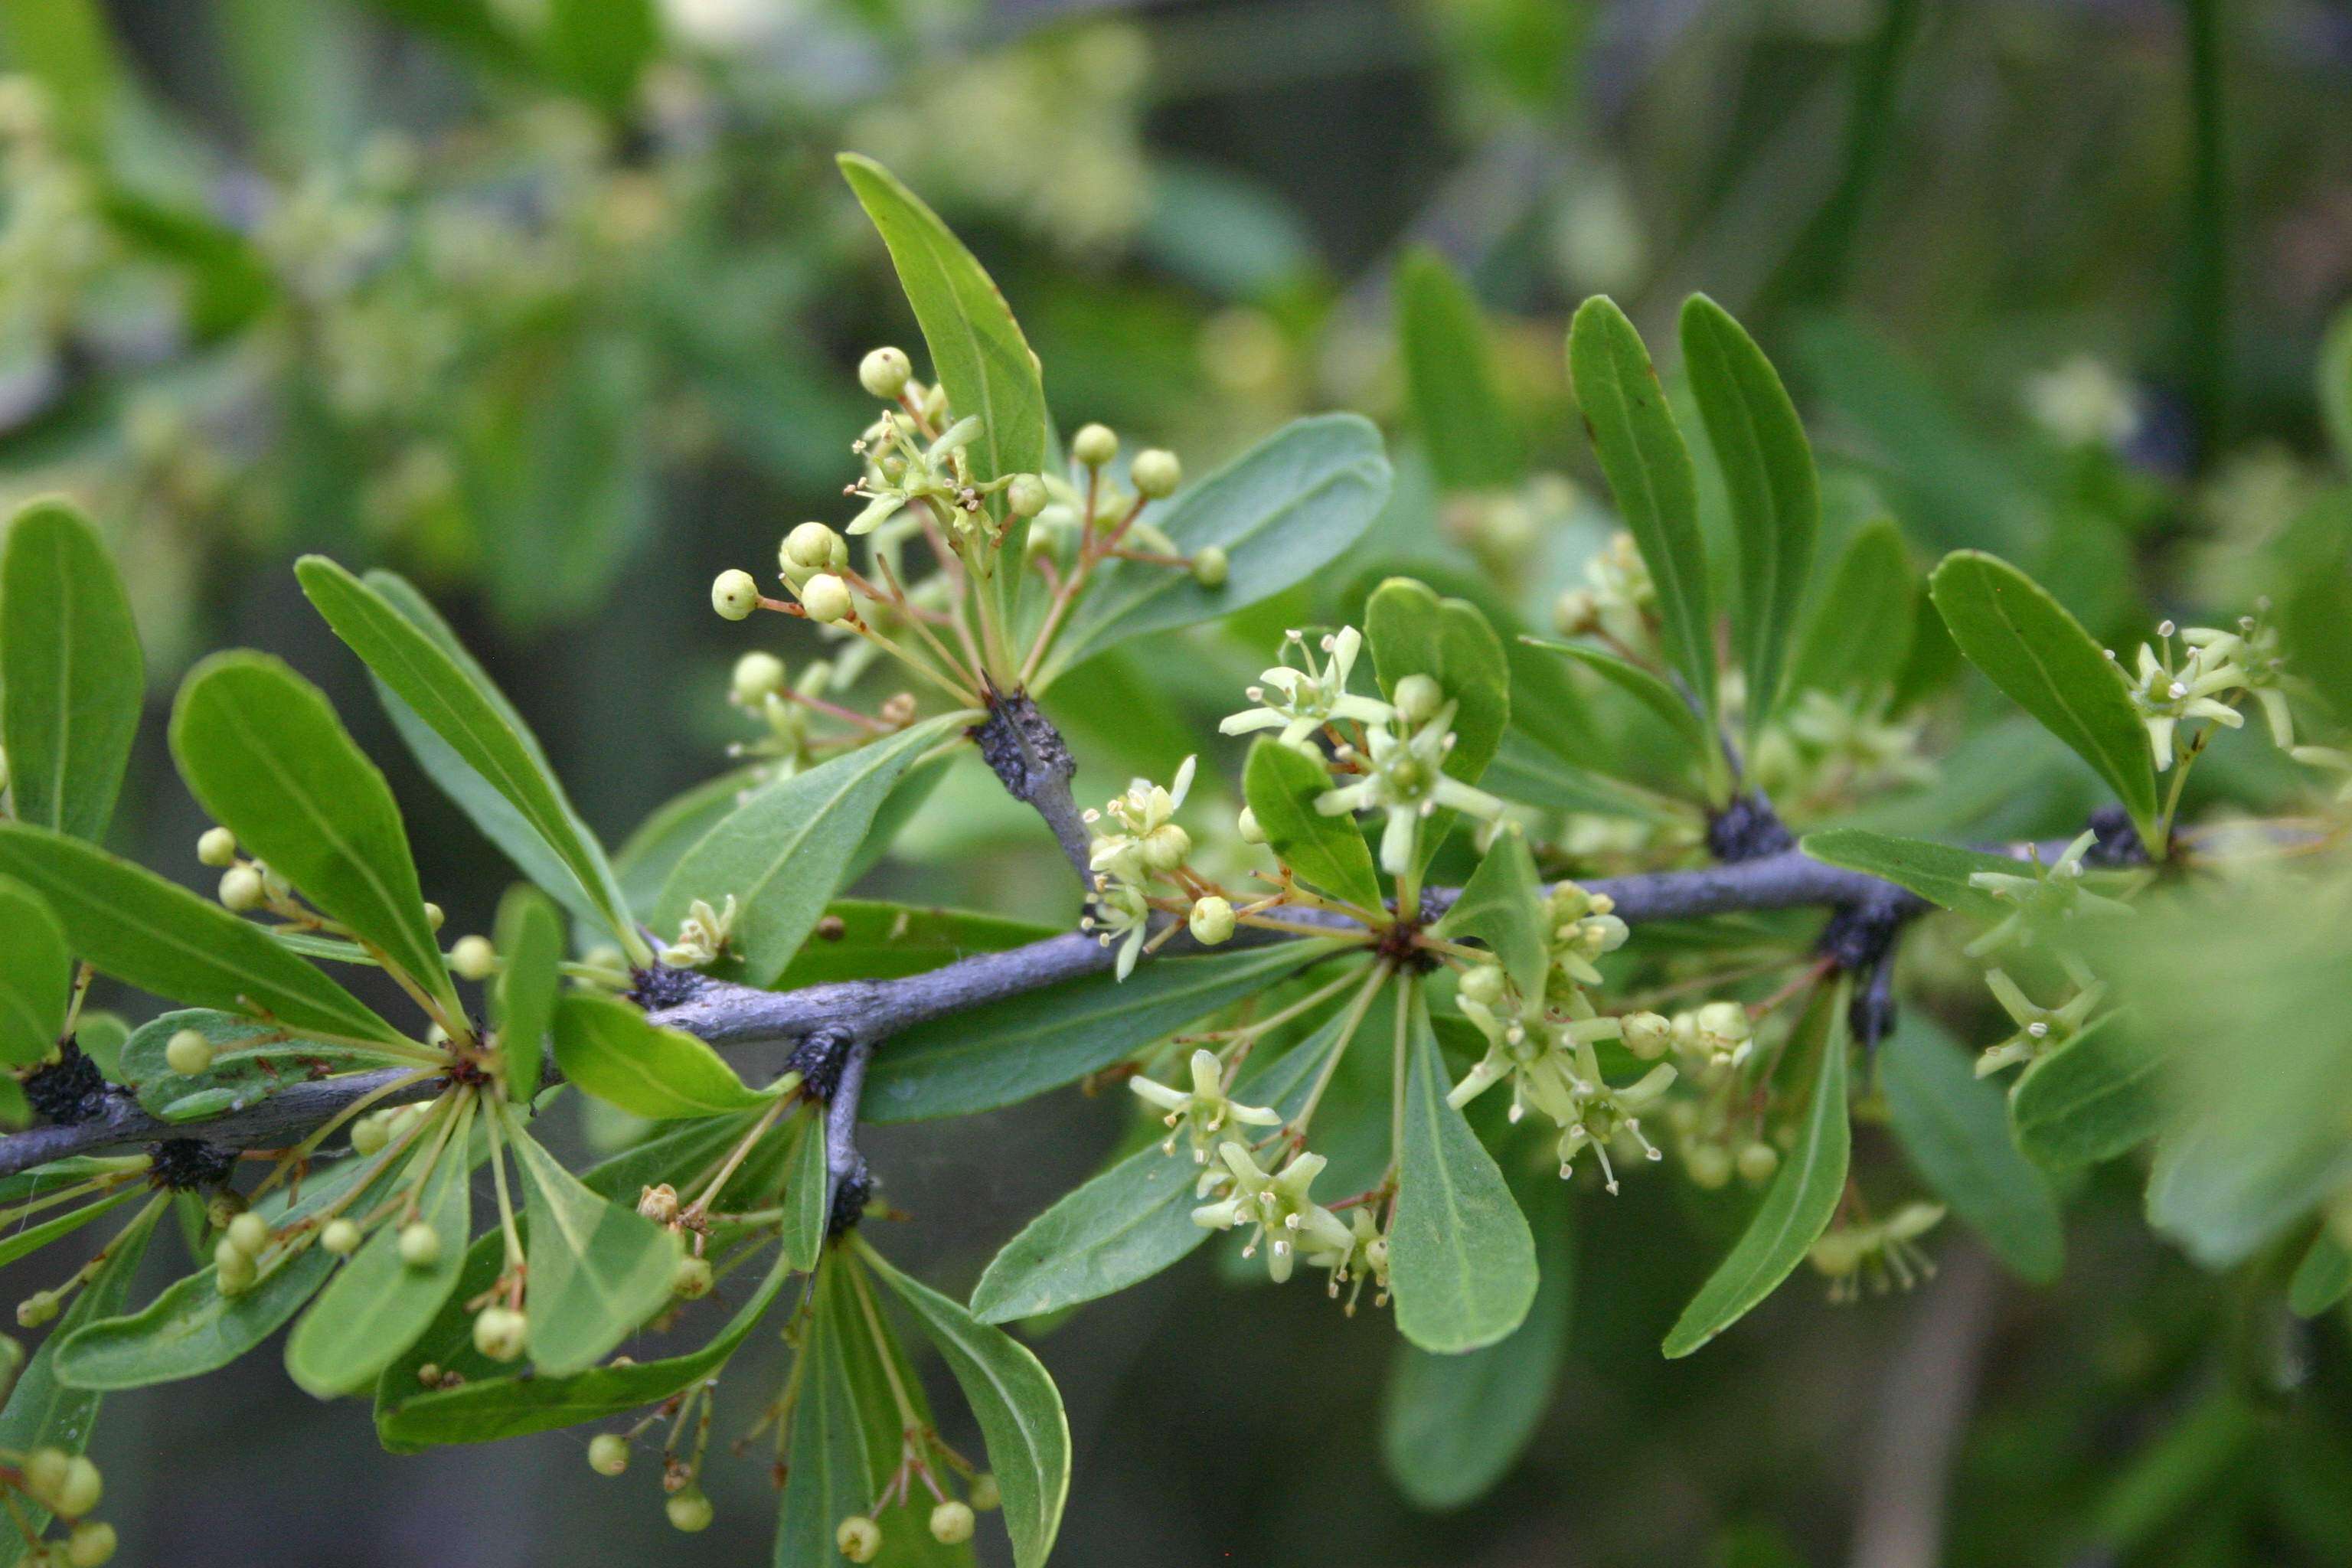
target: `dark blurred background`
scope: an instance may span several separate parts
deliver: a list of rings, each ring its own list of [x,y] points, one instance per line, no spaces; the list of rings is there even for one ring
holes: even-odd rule
[[[1444,252],[1496,314],[1497,356],[1541,466],[1590,485],[1559,362],[1566,311],[1588,291],[1613,293],[1659,342],[1682,294],[1703,288],[1741,315],[1785,369],[1829,457],[1876,479],[1925,542],[1990,542],[2067,508],[2109,520],[2061,579],[2087,619],[2255,547],[2326,482],[2314,359],[2352,279],[2352,7],[2316,0],[1263,0],[1133,5],[967,0],[618,0],[586,37],[549,37],[545,0],[0,0],[0,501],[61,488],[91,506],[131,581],[155,683],[119,846],[194,884],[198,815],[171,773],[161,726],[179,669],[214,647],[265,647],[327,687],[406,803],[427,886],[459,931],[483,929],[510,871],[415,769],[286,569],[306,549],[404,570],[427,588],[530,720],[591,821],[615,844],[655,805],[725,766],[727,666],[753,641],[705,608],[715,571],[765,563],[792,522],[844,519],[862,352],[918,340],[880,249],[830,163],[843,147],[881,157],[941,210],[995,273],[1041,355],[1055,415],[1178,448],[1194,474],[1300,411],[1355,407],[1397,427],[1402,507],[1431,505],[1401,404],[1386,278],[1409,243]],[[1939,1279],[1914,1295],[1825,1310],[1808,1276],[1704,1356],[1665,1363],[1654,1343],[1723,1242],[1724,1220],[1654,1183],[1581,1201],[1571,1371],[1528,1460],[1486,1502],[1444,1518],[1411,1512],[1381,1472],[1378,1398],[1393,1332],[1380,1313],[1343,1321],[1315,1291],[1225,1284],[1208,1255],[1067,1321],[1038,1346],[1068,1398],[1078,1468],[1060,1560],[1075,1563],[1912,1563],[1905,1533],[1941,1511],[1951,1563],[2116,1562],[2086,1542],[2155,1539],[2148,1563],[2350,1561],[2347,1456],[2319,1439],[2282,1448],[2283,1494],[2314,1500],[2272,1557],[2213,1546],[2158,1476],[2119,1499],[2115,1473],[2196,1397],[2179,1372],[2231,1324],[2205,1283],[2137,1229],[2136,1190],[2121,1176],[2078,1204],[2066,1284],[2028,1293],[1952,1232]],[[718,1525],[690,1543],[667,1531],[647,1477],[599,1481],[578,1433],[402,1459],[379,1455],[362,1407],[308,1401],[264,1354],[194,1385],[108,1400],[96,1447],[130,1562],[355,1565],[760,1561],[773,1507],[761,1456],[711,1467]],[[992,1117],[875,1134],[870,1150],[901,1209],[889,1250],[960,1295],[1000,1243],[1111,1147],[1127,1107],[1066,1094]],[[1040,829],[977,778],[943,786],[875,888],[1057,921],[1075,910]],[[1183,755],[1202,716],[1171,697],[1157,739],[1087,750],[1086,795]],[[1062,699],[1084,751],[1091,712],[1148,698],[1106,677]],[[727,1414],[748,1424],[768,1373],[745,1368]]]

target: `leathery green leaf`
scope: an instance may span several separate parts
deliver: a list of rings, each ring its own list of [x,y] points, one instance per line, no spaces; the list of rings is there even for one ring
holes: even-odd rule
[[[1447,1098],[1450,1087],[1422,990],[1412,985],[1400,1008],[1397,1049],[1404,1054],[1403,1136],[1397,1204],[1391,1233],[1391,1280],[1399,1331],[1408,1342],[1433,1353],[1458,1353],[1494,1344],[1517,1329],[1529,1312],[1538,1288],[1538,1266],[1529,1226],[1493,1157]]]
[[[1545,893],[1522,829],[1515,823],[1506,823],[1437,929],[1438,934],[1471,936],[1486,943],[1522,998],[1539,1006],[1550,962]]]
[[[1317,757],[1262,735],[1251,746],[1244,770],[1244,797],[1276,858],[1307,885],[1370,913],[1381,910],[1381,894],[1369,849],[1351,816],[1327,815],[1317,809],[1317,798],[1336,786],[1323,763]]]
[[[62,929],[44,900],[22,883],[0,878],[0,1063],[24,1067],[39,1061],[58,1047],[65,1025],[74,963]]]
[[[2125,1153],[2158,1132],[2167,1114],[2160,1082],[2166,1054],[2140,1030],[2116,1028],[2099,1018],[2074,1037],[2027,1067],[2009,1091],[2012,1133],[2020,1148],[2038,1162],[2056,1169],[2094,1163]]]
[[[981,1426],[990,1465],[1003,1493],[1003,1515],[1018,1568],[1043,1568],[1053,1548],[1068,1491],[1072,1443],[1059,1393],[1035,1356],[1002,1330],[982,1322],[957,1301],[898,1271],[868,1247],[860,1246],[861,1258],[880,1279],[892,1287],[949,1366]]]
[[[1814,1008],[1814,1018],[1827,1006],[1811,1096],[1796,1143],[1782,1161],[1755,1215],[1728,1257],[1701,1288],[1664,1341],[1664,1355],[1676,1359],[1700,1349],[1763,1300],[1793,1271],[1832,1222],[1844,1191],[1852,1140],[1847,1101],[1848,986],[1841,984]]]
[[[111,816],[137,728],[144,695],[144,665],[128,599],[111,560],[88,521],[67,501],[51,499],[31,501],[16,512],[0,549],[0,745],[9,761],[11,801],[17,818],[93,842],[102,839]]]
[[[535,1368],[552,1376],[581,1372],[604,1357],[669,1300],[680,1252],[670,1234],[622,1204],[609,1203],[590,1191],[501,1109],[504,1139],[513,1150],[524,1188],[529,1222],[527,1312],[530,1321],[530,1352]]]
[[[1437,252],[1418,247],[1408,250],[1398,265],[1395,280],[1398,335],[1413,417],[1420,427],[1429,463],[1441,489],[1450,491],[1496,490],[1516,485],[1525,475],[1525,451],[1516,421],[1496,384],[1481,312],[1466,284]]]
[[[1849,539],[1807,620],[1787,672],[1787,690],[1790,697],[1808,689],[1866,696],[1891,690],[1911,653],[1918,611],[1918,584],[1899,528],[1891,518],[1880,517],[1861,526]]]
[[[514,1103],[529,1105],[538,1091],[546,1041],[552,1024],[558,999],[564,940],[561,918],[553,905],[535,889],[519,885],[503,895],[494,924],[494,945],[501,969],[489,988],[491,1020],[498,1036],[509,1096]]]
[[[2041,1173],[2018,1150],[2010,1131],[2003,1096],[1997,1085],[1977,1077],[1963,1048],[1915,1008],[1906,1008],[1880,1052],[1878,1066],[1894,1132],[1908,1158],[1931,1190],[1985,1239],[2013,1272],[2032,1283],[2055,1280],[2063,1264],[2063,1228],[2056,1203]]]
[[[188,1121],[252,1106],[277,1093],[329,1073],[411,1063],[406,1060],[363,1049],[300,1039],[278,1027],[211,1009],[174,1009],[142,1025],[125,1040],[118,1062],[124,1080],[132,1086],[142,1110],[169,1121]],[[165,1053],[171,1037],[183,1031],[197,1032],[215,1049],[213,1060],[201,1074],[183,1075],[172,1070]]]
[[[750,1089],[709,1045],[692,1036],[652,1025],[635,1005],[616,998],[574,992],[557,1000],[553,1019],[555,1060],[564,1077],[582,1089],[635,1115],[656,1120],[705,1117],[761,1105],[773,1094]]]

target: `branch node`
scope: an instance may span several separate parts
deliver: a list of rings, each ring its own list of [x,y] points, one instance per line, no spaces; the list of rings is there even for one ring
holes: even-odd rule
[[[2094,809],[2085,822],[2095,840],[2083,858],[2092,867],[2114,868],[2148,865],[2148,853],[2127,811],[2118,804],[2106,804]]]
[[[219,1186],[226,1181],[238,1159],[235,1150],[192,1138],[172,1138],[150,1143],[148,1152],[151,1160],[150,1179],[155,1184],[176,1192]]]
[[[1716,859],[1727,865],[1774,857],[1794,848],[1796,842],[1760,790],[1734,795],[1723,808],[1710,816],[1706,835],[1707,849]]]
[[[80,1050],[75,1038],[69,1037],[61,1045],[59,1058],[33,1071],[22,1080],[26,1097],[35,1110],[49,1122],[61,1126],[71,1126],[102,1119],[107,1113],[109,1098],[112,1091],[95,1062]]]
[[[849,1031],[835,1027],[822,1027],[809,1032],[796,1044],[784,1063],[784,1070],[800,1074],[803,1093],[819,1100],[830,1100],[835,1097],[854,1038]]]
[[[1090,838],[1070,787],[1076,767],[1063,735],[1026,693],[1003,693],[990,690],[988,719],[966,731],[1009,795],[1034,808],[1043,816],[1083,882],[1091,887],[1089,862]]]
[[[649,1013],[677,1006],[690,999],[704,984],[706,977],[695,971],[657,963],[633,971],[634,986],[627,994],[629,999]]]

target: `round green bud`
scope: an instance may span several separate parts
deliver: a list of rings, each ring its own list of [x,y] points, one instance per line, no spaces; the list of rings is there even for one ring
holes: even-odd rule
[[[731,569],[719,574],[712,583],[711,602],[714,611],[722,618],[731,621],[740,621],[746,618],[758,607],[761,595],[759,584],[750,573],[740,569]]]
[[[47,1503],[63,1485],[72,1457],[54,1446],[37,1448],[27,1456],[21,1468],[26,1490],[37,1500]]]
[[[439,1261],[442,1252],[442,1242],[438,1232],[428,1223],[420,1220],[409,1223],[400,1230],[397,1245],[403,1264],[409,1268],[420,1270],[429,1268]],[[477,1330],[478,1339],[479,1321],[478,1318]]]
[[[389,1129],[382,1113],[364,1117],[353,1124],[351,1134],[351,1142],[354,1152],[363,1157],[380,1152],[389,1141]]]
[[[79,1519],[95,1510],[101,1500],[103,1491],[102,1477],[96,1464],[85,1456],[73,1456],[68,1459],[63,1476],[47,1499],[53,1511],[66,1519]]]
[[[587,1458],[590,1467],[598,1474],[608,1477],[617,1477],[625,1473],[630,1463],[630,1447],[626,1439],[617,1434],[604,1433],[597,1436],[590,1442]]]
[[[1737,1158],[1737,1169],[1741,1179],[1751,1185],[1760,1185],[1770,1179],[1777,1168],[1780,1157],[1777,1150],[1768,1142],[1758,1141],[1750,1143],[1741,1150]]]
[[[100,1568],[115,1555],[118,1544],[117,1532],[110,1523],[99,1521],[87,1521],[74,1528],[66,1544],[66,1562],[73,1568]]]
[[[1436,680],[1426,674],[1413,672],[1396,682],[1391,700],[1400,718],[1407,724],[1417,727],[1434,718],[1444,705],[1444,692]]]
[[[237,843],[234,834],[226,827],[214,826],[200,836],[197,844],[197,854],[200,863],[209,868],[225,868],[235,864],[237,852]]]
[[[1505,973],[1499,966],[1492,964],[1480,964],[1464,973],[1459,982],[1458,994],[1463,1000],[1490,1007],[1501,999],[1505,986]]]
[[[53,1292],[44,1290],[18,1303],[16,1315],[18,1325],[28,1330],[40,1326],[57,1316],[60,1309],[58,1300]]]
[[[1025,473],[1015,476],[1005,489],[1006,505],[1013,515],[1025,518],[1036,516],[1045,510],[1050,500],[1049,489],[1038,475]]]
[[[253,1258],[225,1237],[216,1243],[214,1255],[217,1288],[224,1296],[234,1296],[249,1288],[257,1279],[257,1269]]]
[[[362,1238],[361,1228],[356,1223],[346,1217],[338,1217],[328,1224],[321,1232],[320,1245],[327,1252],[335,1256],[348,1256],[357,1249]]]
[[[1115,433],[1107,426],[1098,423],[1090,423],[1080,427],[1071,440],[1070,452],[1075,460],[1087,467],[1098,468],[1113,460],[1118,449],[1118,441]]]
[[[841,535],[824,522],[811,521],[795,526],[785,537],[780,549],[780,563],[788,574],[835,569],[847,563],[847,546]]]
[[[844,1557],[853,1563],[870,1563],[879,1552],[882,1540],[881,1531],[876,1521],[865,1515],[852,1515],[841,1521],[835,1533],[836,1545]]]
[[[203,1073],[212,1065],[215,1054],[214,1045],[202,1032],[193,1028],[175,1031],[169,1038],[164,1052],[166,1064],[172,1072],[183,1076],[193,1076]]]
[[[522,1355],[528,1342],[528,1321],[524,1313],[494,1304],[484,1308],[476,1317],[471,1333],[476,1349],[488,1359],[501,1363],[511,1363]]]
[[[851,614],[853,606],[851,593],[846,584],[838,576],[822,573],[809,578],[800,590],[800,600],[809,618],[822,624],[836,624]]]
[[[928,1526],[935,1541],[947,1545],[961,1544],[971,1539],[974,1528],[974,1512],[968,1504],[959,1500],[949,1499],[939,1502],[931,1511]]]
[[[992,1511],[1001,1505],[1001,1489],[992,1472],[982,1472],[974,1478],[969,1489],[970,1503],[974,1509],[981,1511]]]
[[[242,1195],[230,1189],[223,1189],[213,1194],[206,1201],[205,1213],[207,1221],[214,1229],[225,1229],[228,1223],[246,1208],[246,1202]]]
[[[713,1521],[715,1510],[708,1498],[698,1488],[689,1488],[669,1497],[666,1502],[666,1512],[670,1524],[681,1532],[693,1533],[706,1530]]]
[[[1654,1061],[1664,1056],[1671,1044],[1673,1030],[1670,1021],[1659,1013],[1645,1011],[1626,1015],[1622,1020],[1622,1041],[1630,1052],[1642,1060]]]
[[[262,874],[250,865],[233,866],[223,874],[218,888],[218,900],[226,908],[238,913],[261,908],[266,896]]]
[[[1188,915],[1188,926],[1193,940],[1205,946],[1219,945],[1230,940],[1235,929],[1235,917],[1230,901],[1224,898],[1212,895],[1196,900]]]
[[[424,903],[424,911],[428,930],[437,932],[446,922],[446,911],[436,902],[428,900]]]
[[[461,938],[452,946],[449,958],[449,967],[459,978],[477,983],[488,981],[497,971],[497,957],[494,946],[488,939],[478,934],[471,934]]]
[[[1161,448],[1148,448],[1136,455],[1130,465],[1129,478],[1137,491],[1148,499],[1163,499],[1172,493],[1181,482],[1181,464],[1174,453]]]
[[[712,1267],[705,1258],[688,1256],[680,1258],[673,1277],[673,1291],[679,1299],[698,1300],[709,1294],[713,1287],[714,1278]]]
[[[1237,820],[1237,830],[1240,837],[1245,843],[1261,846],[1266,844],[1268,840],[1253,810],[1245,806],[1240,812]]]
[[[224,1237],[238,1250],[250,1258],[257,1258],[269,1243],[270,1227],[267,1220],[257,1214],[249,1211],[236,1215],[226,1229]]]
[[[1140,850],[1145,864],[1155,871],[1169,872],[1182,865],[1191,852],[1192,844],[1187,831],[1174,823],[1165,823],[1145,835]]]
[[[782,691],[787,679],[787,668],[781,659],[764,650],[745,653],[737,662],[730,676],[731,695],[736,702],[746,707],[758,707],[770,696]]]
[[[1715,1190],[1726,1185],[1731,1175],[1732,1159],[1718,1144],[1703,1143],[1689,1149],[1685,1157],[1686,1169],[1693,1183],[1703,1189]]]
[[[1223,586],[1228,578],[1229,563],[1227,553],[1222,546],[1209,545],[1198,552],[1192,559],[1192,574],[1198,586],[1213,591]]]
[[[1818,1270],[1833,1278],[1853,1274],[1860,1267],[1863,1248],[1860,1239],[1852,1228],[1838,1228],[1826,1232],[1813,1245],[1809,1253],[1810,1260]]]
[[[911,363],[908,356],[898,347],[883,346],[869,352],[861,361],[858,373],[860,384],[869,395],[881,399],[896,399],[905,388],[911,376]]]

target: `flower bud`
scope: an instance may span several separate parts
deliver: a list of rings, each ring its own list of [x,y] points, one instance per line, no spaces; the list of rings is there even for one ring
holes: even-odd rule
[[[1088,468],[1098,468],[1111,461],[1117,455],[1118,445],[1117,435],[1103,424],[1091,423],[1082,426],[1072,438],[1070,452],[1075,460]]]
[[[843,537],[824,522],[812,521],[797,525],[786,536],[780,549],[780,563],[788,574],[833,570],[847,564],[847,547]]]
[[[851,593],[846,584],[838,576],[829,574],[819,574],[809,578],[800,590],[800,600],[809,618],[823,624],[837,623],[850,615],[853,607]]]
[[[844,1557],[853,1563],[863,1564],[872,1563],[880,1551],[882,1538],[879,1527],[872,1519],[863,1515],[853,1515],[844,1519],[836,1528],[835,1543]]]
[[[1171,871],[1184,863],[1191,851],[1192,844],[1187,831],[1174,823],[1165,823],[1145,835],[1141,842],[1141,853],[1144,863],[1153,870],[1164,873]]]
[[[269,1243],[270,1227],[267,1220],[257,1214],[248,1211],[236,1215],[226,1229],[224,1237],[238,1250],[250,1258],[257,1258]]]
[[[1459,995],[1465,1001],[1490,1007],[1502,998],[1505,986],[1505,973],[1499,966],[1493,964],[1481,964],[1467,970],[1461,977],[1458,987]]]
[[[1732,1163],[1730,1157],[1720,1146],[1713,1143],[1703,1143],[1690,1149],[1685,1156],[1685,1165],[1692,1183],[1703,1189],[1715,1190],[1726,1185],[1731,1174]]]
[[[861,360],[858,374],[861,385],[871,396],[894,401],[905,388],[911,376],[911,363],[908,356],[899,348],[886,346],[873,349]]]
[[[781,692],[786,684],[787,669],[782,661],[772,654],[757,650],[744,654],[735,664],[730,681],[732,700],[744,707],[759,707],[770,695]]]
[[[62,1479],[47,1500],[54,1512],[66,1519],[78,1519],[94,1510],[101,1500],[103,1489],[102,1477],[96,1464],[85,1456],[77,1455],[68,1458]]]
[[[1591,631],[1599,626],[1599,609],[1597,598],[1590,589],[1572,588],[1562,593],[1555,605],[1554,626],[1561,636],[1574,636]]]
[[[684,1300],[698,1300],[708,1295],[713,1287],[714,1279],[712,1266],[706,1258],[690,1255],[680,1258],[673,1277],[672,1288],[674,1294]]]
[[[28,1330],[41,1326],[57,1316],[60,1309],[60,1304],[54,1291],[42,1291],[21,1301],[17,1307],[16,1316],[18,1326]]]
[[[404,1226],[400,1232],[397,1244],[402,1262],[407,1268],[419,1270],[430,1268],[441,1259],[442,1245],[438,1232],[428,1223],[418,1219]],[[480,1319],[477,1320],[477,1337],[479,1341]]]
[[[1050,492],[1041,477],[1025,473],[1015,476],[1008,485],[1005,493],[1006,505],[1013,515],[1032,519],[1044,510],[1050,500]]]
[[[528,1342],[528,1321],[522,1312],[494,1304],[484,1308],[476,1317],[471,1333],[476,1349],[488,1359],[501,1363],[511,1363],[522,1355]]]
[[[321,1232],[320,1245],[327,1252],[335,1256],[348,1256],[357,1249],[362,1238],[362,1234],[358,1225],[347,1217],[338,1217],[328,1224]]]
[[[257,1279],[257,1269],[252,1256],[238,1247],[224,1236],[216,1244],[214,1256],[217,1288],[224,1296],[235,1296],[251,1286]]]
[[[38,1501],[47,1504],[64,1484],[71,1456],[54,1447],[43,1447],[33,1451],[25,1460],[21,1468],[25,1489]]]
[[[166,1065],[172,1072],[183,1076],[193,1076],[203,1073],[212,1065],[215,1052],[212,1042],[199,1030],[188,1028],[176,1031],[169,1037],[164,1053]]]
[[[1268,840],[1253,810],[1245,806],[1240,812],[1237,820],[1237,830],[1240,837],[1247,844],[1265,846]]]
[[[668,1497],[665,1505],[667,1516],[671,1525],[681,1532],[693,1533],[706,1530],[713,1521],[714,1508],[705,1493],[698,1488],[689,1488]]]
[[[213,1194],[206,1201],[205,1213],[207,1222],[214,1229],[225,1229],[227,1224],[247,1206],[245,1198],[232,1189],[224,1188]]]
[[[1408,725],[1418,727],[1434,718],[1444,704],[1444,692],[1436,680],[1425,674],[1414,673],[1404,677],[1397,682],[1392,694],[1392,702],[1400,718]]]
[[[437,932],[446,922],[446,911],[436,902],[426,900],[423,907],[428,930]]]
[[[218,900],[226,908],[237,912],[246,912],[261,907],[266,900],[262,874],[250,865],[237,865],[226,870],[219,882]]]
[[[215,826],[202,834],[197,842],[197,856],[200,863],[209,868],[225,868],[233,865],[236,859],[237,844],[234,834],[226,827]]]
[[[963,1543],[971,1538],[974,1528],[974,1510],[962,1500],[950,1499],[940,1501],[930,1512],[929,1525],[931,1535],[940,1543],[952,1545]]]
[[[66,1562],[73,1568],[100,1568],[115,1555],[118,1543],[116,1529],[109,1521],[87,1521],[76,1526],[66,1543]]]
[[[1137,454],[1130,465],[1129,479],[1139,494],[1149,499],[1164,499],[1178,488],[1181,480],[1181,464],[1174,453],[1160,448],[1148,448]]]
[[[1622,1041],[1630,1052],[1641,1060],[1654,1061],[1665,1054],[1671,1043],[1673,1031],[1671,1022],[1664,1016],[1651,1010],[1626,1015],[1622,1021]]]
[[[497,955],[492,942],[483,935],[472,934],[461,938],[454,944],[450,953],[450,968],[459,978],[475,983],[487,982],[497,971]]]
[[[379,1114],[364,1117],[353,1124],[351,1134],[352,1152],[363,1157],[380,1152],[389,1141],[389,1130],[383,1116]]]
[[[1203,946],[1218,946],[1231,939],[1235,929],[1235,916],[1229,900],[1214,895],[1200,899],[1192,905],[1188,919],[1189,930],[1193,939]]]
[[[630,1464],[630,1449],[628,1442],[618,1434],[605,1433],[593,1437],[589,1446],[587,1457],[590,1467],[598,1474],[608,1477],[617,1477],[625,1473]]]
[[[644,1187],[636,1209],[640,1215],[658,1225],[667,1226],[677,1218],[680,1207],[678,1195],[674,1186],[667,1183]]]
[[[1001,1505],[1001,1489],[992,1472],[982,1472],[974,1478],[969,1489],[970,1503],[978,1511],[992,1511]]]
[[[1227,553],[1222,546],[1211,545],[1202,549],[1192,558],[1192,574],[1196,584],[1202,588],[1213,590],[1223,587],[1228,576],[1229,565]]]
[[[714,611],[722,618],[731,621],[740,621],[748,617],[758,606],[761,596],[758,582],[747,571],[731,569],[720,574],[714,579],[711,589],[711,602]]]
[[[1779,1163],[1779,1152],[1770,1143],[1759,1141],[1751,1142],[1742,1149],[1737,1158],[1737,1169],[1741,1179],[1751,1185],[1760,1185],[1771,1178]]]

